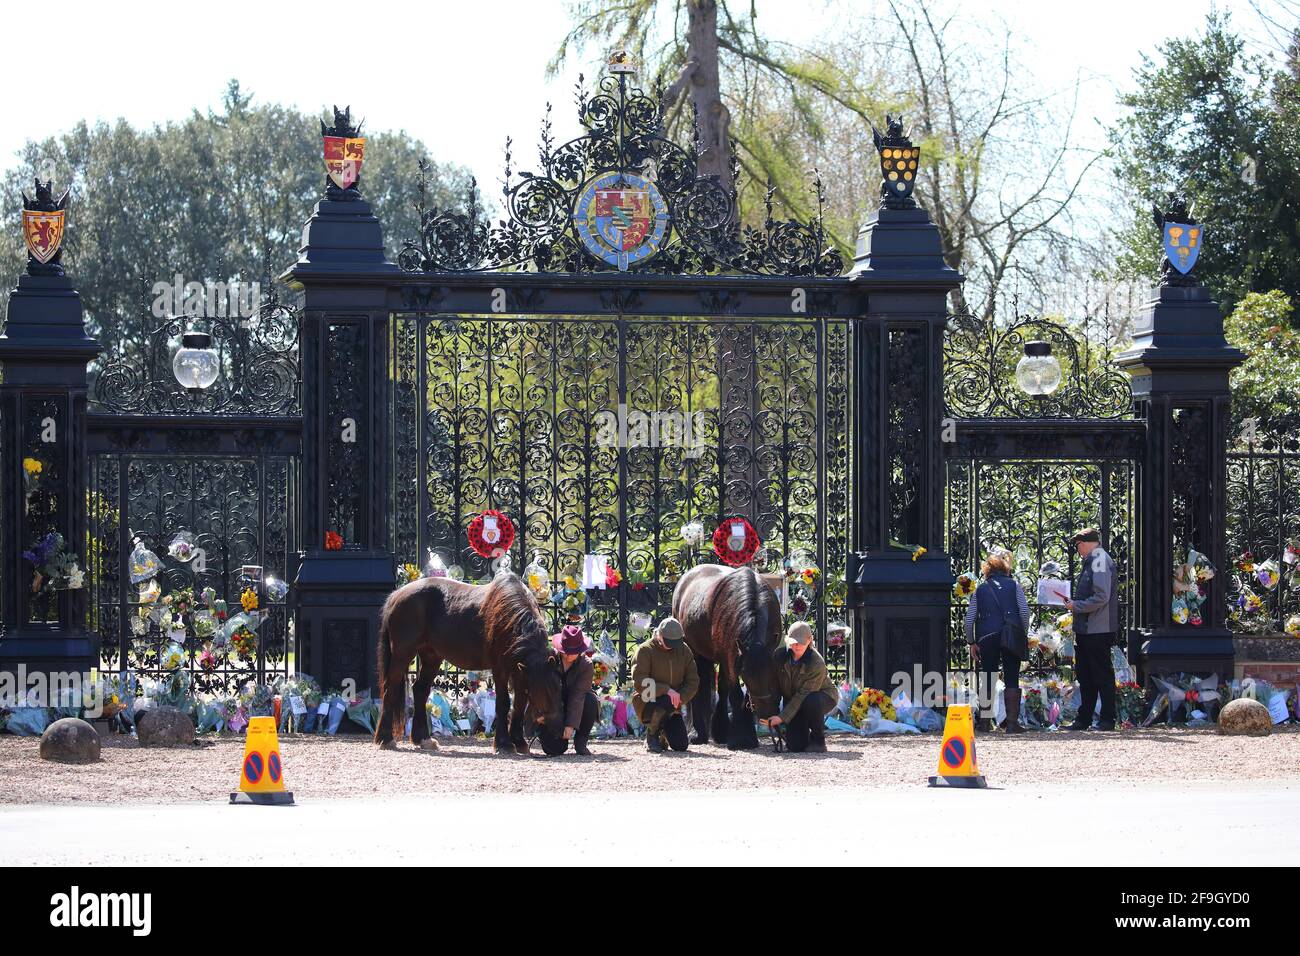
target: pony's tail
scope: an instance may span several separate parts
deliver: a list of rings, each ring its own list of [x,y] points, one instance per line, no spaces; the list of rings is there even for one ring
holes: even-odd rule
[[[378,635],[377,656],[377,686],[380,699],[385,695],[388,671],[391,663],[392,652],[389,631],[389,615],[385,607],[382,613]]]

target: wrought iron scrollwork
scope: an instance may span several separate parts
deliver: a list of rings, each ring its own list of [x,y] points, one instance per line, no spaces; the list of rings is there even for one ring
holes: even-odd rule
[[[1122,419],[1134,417],[1129,376],[1112,362],[1108,351],[1062,324],[1041,317],[1019,316],[1007,327],[968,316],[952,316],[949,321],[944,350],[944,394],[948,415],[959,418],[1074,419]],[[1051,395],[1031,398],[1016,385],[1015,370],[1027,341],[1047,341],[1062,368],[1062,383]]]
[[[300,365],[298,351],[298,311],[272,292],[247,317],[198,317],[172,316],[145,333],[142,342],[124,342],[116,354],[105,358],[101,367],[92,370],[90,400],[93,411],[117,414],[144,414],[293,415],[299,412]],[[182,334],[193,328],[210,333],[222,367],[215,384],[204,390],[187,390],[175,380],[171,362]]]
[[[491,225],[473,182],[462,210],[446,210],[428,207],[428,164],[421,163],[416,210],[421,224],[419,237],[406,240],[397,260],[407,272],[456,272],[513,269],[551,273],[583,273],[614,268],[586,250],[574,221],[578,200],[596,177],[611,173],[645,179],[666,202],[668,225],[657,251],[629,268],[664,274],[736,273],[790,276],[838,276],[844,269],[842,257],[831,245],[822,220],[823,193],[820,177],[813,177],[818,214],[808,222],[776,219],[772,188],[768,189],[762,227],[741,224],[736,195],[713,177],[698,175],[698,144],[682,147],[665,136],[662,100],[628,85],[627,73],[604,77],[589,97],[579,83],[577,99],[579,117],[586,134],[557,146],[552,133],[549,105],[538,150],[541,173],[512,172],[511,145],[507,140],[503,203],[505,218]]]

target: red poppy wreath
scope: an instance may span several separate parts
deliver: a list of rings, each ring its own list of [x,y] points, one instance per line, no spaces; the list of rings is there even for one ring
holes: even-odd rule
[[[502,512],[489,509],[476,516],[470,523],[467,530],[468,538],[471,548],[482,557],[496,557],[507,553],[515,538],[515,528],[510,518]]]
[[[731,517],[723,520],[715,531],[712,539],[714,551],[725,564],[734,567],[745,565],[753,559],[761,544],[758,534],[745,517]],[[737,529],[743,533],[736,534]]]

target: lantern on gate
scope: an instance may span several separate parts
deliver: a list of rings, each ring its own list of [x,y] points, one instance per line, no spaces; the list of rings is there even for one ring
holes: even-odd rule
[[[919,168],[920,151],[903,132],[902,117],[893,117],[887,114],[887,128],[884,134],[873,126],[873,137],[879,155],[882,177],[881,193],[883,206],[890,208],[909,208],[916,205],[912,196]]]

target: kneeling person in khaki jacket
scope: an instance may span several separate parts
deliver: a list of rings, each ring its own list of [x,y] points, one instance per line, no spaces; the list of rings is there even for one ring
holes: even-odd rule
[[[667,617],[659,624],[653,636],[636,649],[632,672],[634,710],[646,728],[647,750],[661,754],[666,746],[677,751],[686,751],[690,743],[681,708],[694,697],[699,687],[699,679],[694,655],[686,646],[682,626],[674,617]]]
[[[829,678],[825,662],[812,643],[812,631],[807,623],[799,621],[792,624],[784,640],[784,646],[775,653],[777,685],[784,706],[780,714],[766,721],[770,727],[785,725],[786,748],[792,753],[807,752],[826,753],[824,717],[838,704],[838,692]]]

